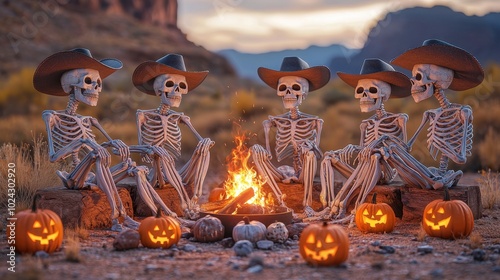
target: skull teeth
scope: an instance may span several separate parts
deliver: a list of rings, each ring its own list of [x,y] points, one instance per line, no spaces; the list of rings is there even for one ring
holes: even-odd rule
[[[425,84],[422,86],[414,86],[411,91],[411,94],[417,94],[421,93],[426,92],[428,88],[431,85],[429,84]]]

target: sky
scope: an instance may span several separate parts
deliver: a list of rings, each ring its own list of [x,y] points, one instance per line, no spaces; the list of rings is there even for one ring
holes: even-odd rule
[[[342,44],[350,48],[361,48],[371,27],[387,13],[409,7],[418,6],[431,7],[438,4],[449,6],[456,11],[462,12],[468,15],[483,15],[489,12],[500,12],[500,0],[494,0],[345,0],[178,0],[179,5],[178,18],[178,24],[181,30],[188,35],[188,39],[212,51],[217,51],[223,49],[235,49],[242,52],[257,53],[287,49],[303,49],[311,45],[326,46],[337,43]]]

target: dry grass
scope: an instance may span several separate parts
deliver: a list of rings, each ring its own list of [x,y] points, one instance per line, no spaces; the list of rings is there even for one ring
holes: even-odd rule
[[[470,247],[473,249],[481,248],[483,244],[483,240],[482,235],[476,232],[472,232],[470,236],[469,235]]]
[[[65,257],[66,261],[78,263],[83,261],[83,259],[81,255],[80,254],[80,242],[77,236],[71,235],[72,236],[67,236],[65,239],[65,244],[64,249]]]
[[[427,236],[427,234],[423,228],[421,227],[420,227],[416,237],[417,241],[422,242],[424,241],[426,236]]]
[[[481,192],[481,197],[483,208],[488,209],[492,209],[496,205],[500,204],[500,190],[499,179],[500,174],[497,172],[491,172],[491,170],[486,171],[482,170],[481,173],[481,177],[477,179]]]
[[[0,195],[2,203],[7,203],[6,199],[8,183],[7,184],[8,164],[15,163],[15,188],[16,210],[18,211],[29,208],[33,200],[34,194],[38,189],[57,186],[61,184],[60,180],[56,175],[55,171],[64,167],[60,164],[52,164],[49,160],[47,144],[43,140],[41,136],[37,137],[33,136],[33,140],[31,144],[26,143],[19,146],[8,143],[4,144],[0,147],[0,157],[1,161],[0,172]]]
[[[88,229],[77,226],[78,227],[72,228],[65,228],[65,236],[80,240],[85,240],[89,238],[90,234],[88,230]]]

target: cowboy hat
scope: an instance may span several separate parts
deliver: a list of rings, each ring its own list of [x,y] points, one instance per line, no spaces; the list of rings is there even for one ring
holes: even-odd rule
[[[279,79],[285,76],[296,76],[304,78],[309,81],[309,91],[313,91],[322,87],[328,83],[330,76],[330,70],[325,66],[320,66],[310,67],[305,61],[298,57],[285,57],[282,62],[281,67],[279,71],[261,67],[258,68],[258,75],[264,82],[272,88],[276,89],[278,84]]]
[[[391,98],[400,98],[409,96],[411,93],[411,83],[409,78],[402,73],[396,71],[391,65],[380,59],[375,58],[373,59],[365,59],[361,69],[360,74],[350,74],[341,72],[337,72],[337,74],[344,82],[353,87],[356,87],[359,80],[364,79],[376,79],[390,84],[391,88]]]
[[[417,64],[431,64],[447,68],[454,71],[454,77],[448,89],[457,91],[466,90],[474,87],[480,84],[484,78],[484,72],[480,64],[475,57],[466,51],[458,47],[441,40],[434,39],[424,40],[422,46],[409,50],[392,60],[391,63],[412,71],[413,66]]]
[[[168,54],[163,57],[155,61],[147,61],[140,64],[135,70],[132,77],[133,83],[136,88],[145,93],[152,95],[156,95],[153,88],[154,81],[157,76],[164,74],[176,74],[185,76],[189,89],[192,90],[201,84],[208,74],[208,71],[190,72],[187,71],[184,63],[183,56],[178,54]]]
[[[116,59],[107,59],[97,60],[93,58],[89,50],[84,48],[76,48],[71,50],[59,52],[52,55],[47,58],[38,65],[33,77],[33,82],[34,88],[40,92],[51,95],[60,96],[68,95],[64,91],[61,85],[61,77],[64,72],[75,69],[85,68],[97,70],[102,80],[107,77],[123,66],[122,62]]]

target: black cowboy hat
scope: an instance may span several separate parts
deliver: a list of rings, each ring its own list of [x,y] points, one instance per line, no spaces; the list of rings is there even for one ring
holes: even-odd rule
[[[392,64],[411,70],[415,64],[431,64],[447,68],[454,71],[454,77],[448,89],[457,91],[466,90],[474,87],[480,84],[484,78],[484,72],[480,64],[474,56],[462,49],[447,42],[435,39],[424,40],[422,46],[409,50],[392,60]]]
[[[330,78],[330,70],[325,66],[318,66],[310,67],[305,61],[298,57],[285,57],[283,60],[279,71],[261,67],[258,68],[258,74],[261,79],[272,88],[276,90],[279,78],[286,76],[296,76],[304,78],[308,80],[310,85],[309,87],[309,91],[313,91],[322,87],[327,84]]]
[[[192,90],[201,84],[208,74],[208,71],[198,71],[187,72],[182,55],[176,54],[168,54],[156,61],[147,61],[140,64],[134,71],[132,78],[134,86],[143,92],[152,95],[156,95],[153,88],[154,81],[157,76],[164,74],[177,74],[185,76],[189,89]]]
[[[391,93],[390,98],[400,98],[409,96],[411,93],[411,83],[409,78],[405,75],[397,71],[389,64],[382,60],[377,58],[372,59],[365,59],[361,69],[360,74],[350,74],[341,72],[337,72],[337,74],[344,82],[353,87],[356,87],[359,80],[364,79],[375,79],[383,81],[391,85]]]
[[[59,52],[52,55],[47,58],[38,65],[33,77],[33,84],[35,89],[43,93],[51,95],[60,96],[68,95],[64,91],[61,85],[61,77],[63,73],[74,69],[85,68],[97,70],[102,80],[121,68],[123,65],[121,61],[109,58],[107,59],[97,60],[93,58],[89,50],[84,48],[76,48],[71,50]]]

